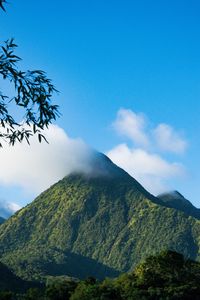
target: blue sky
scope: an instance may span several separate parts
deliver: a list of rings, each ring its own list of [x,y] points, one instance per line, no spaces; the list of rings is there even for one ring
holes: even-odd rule
[[[200,161],[199,155],[200,143],[200,23],[199,13],[200,9],[200,1],[133,1],[124,0],[68,1],[56,1],[10,0],[6,6],[7,12],[0,12],[0,24],[1,42],[12,36],[19,46],[18,53],[23,59],[21,66],[26,69],[44,69],[53,81],[60,93],[54,100],[59,103],[62,116],[56,124],[63,129],[71,139],[80,138],[87,144],[103,152],[108,153],[124,166],[131,165],[132,169],[127,170],[134,176],[134,164],[138,156],[143,162],[137,166],[136,178],[143,182],[144,176],[148,176],[147,188],[155,180],[162,189],[177,189],[200,208],[200,173],[199,169]],[[37,192],[30,192],[19,183],[11,180],[6,183],[1,179],[0,190],[2,200],[11,201],[22,205],[34,198]],[[161,133],[163,139],[170,130],[170,135],[162,148],[155,134],[160,129],[168,129]],[[145,156],[150,166],[156,170],[157,164],[162,165],[157,176],[146,169]],[[130,133],[124,126],[128,123],[127,118],[137,130]],[[148,145],[138,141],[138,136],[141,132],[147,138]],[[177,143],[172,150],[165,146],[169,144]],[[151,192],[156,193],[157,189],[156,182]],[[140,175],[140,167],[144,169]],[[136,122],[142,122],[142,127]],[[123,149],[119,145],[126,145]]]

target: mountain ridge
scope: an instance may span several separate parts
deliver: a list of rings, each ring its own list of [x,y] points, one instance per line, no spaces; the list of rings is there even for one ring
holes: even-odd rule
[[[200,209],[196,208],[190,201],[185,198],[182,194],[175,190],[175,191],[166,192],[159,195],[156,197],[159,198],[161,200],[168,206],[179,210],[182,211],[190,216],[192,216],[198,219],[200,219]]]
[[[182,253],[187,257],[198,260],[199,254],[199,244],[198,235],[200,231],[200,225],[198,220],[182,211],[170,207],[162,200],[153,196],[142,187],[134,178],[111,162],[108,158],[101,154],[97,157],[91,173],[83,174],[74,173],[63,178],[41,194],[31,203],[16,213],[0,227],[0,260],[11,268],[17,275],[30,280],[36,279],[43,280],[54,270],[54,275],[58,276],[63,274],[81,278],[87,277],[89,273],[94,274],[99,268],[98,279],[107,276],[112,277],[119,273],[130,271],[137,264],[148,256],[167,249],[173,250]],[[88,270],[84,266],[84,262],[90,260]],[[71,262],[76,257],[78,262],[72,267]]]

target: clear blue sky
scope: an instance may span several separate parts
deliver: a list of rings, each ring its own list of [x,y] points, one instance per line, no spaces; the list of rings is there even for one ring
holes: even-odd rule
[[[56,123],[65,130],[70,137],[80,137],[87,143],[102,152],[108,151],[122,142],[130,145],[130,141],[124,139],[115,133],[111,126],[116,117],[117,111],[122,108],[145,114],[151,124],[152,128],[161,123],[169,124],[177,131],[183,134],[188,143],[188,147],[184,154],[174,156],[168,152],[161,155],[165,159],[182,163],[186,169],[187,174],[185,178],[176,180],[170,186],[177,189],[193,202],[196,206],[200,207],[200,155],[200,18],[200,2],[192,0],[155,1],[141,0],[106,0],[40,1],[10,0],[6,7],[7,13],[0,12],[0,36],[1,42],[13,36],[19,46],[18,53],[23,59],[23,67],[33,69],[44,69],[53,81],[60,92],[59,98],[55,99],[59,103],[62,116]],[[2,186],[0,190],[2,197],[8,197],[15,198],[20,204],[25,203],[26,196],[17,188],[11,187],[7,190]]]

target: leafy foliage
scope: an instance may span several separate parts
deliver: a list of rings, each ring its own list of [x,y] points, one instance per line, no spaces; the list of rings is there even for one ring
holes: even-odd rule
[[[1,127],[0,138],[4,141],[8,141],[12,146],[17,141],[21,142],[24,138],[29,144],[29,139],[33,134],[37,134],[39,141],[45,138],[41,131],[51,123],[59,115],[58,110],[58,106],[51,103],[51,98],[56,90],[50,79],[47,78],[45,72],[40,70],[29,71],[22,71],[18,69],[17,65],[21,59],[14,52],[17,46],[12,39],[5,41],[5,44],[0,47],[0,74],[3,80],[7,80],[13,85],[15,92],[14,96],[10,97],[6,95],[0,90],[0,117]],[[23,122],[19,123],[9,112],[9,105],[12,101],[21,109],[23,114],[22,116]],[[2,146],[1,142],[0,146]]]
[[[70,279],[66,279],[64,280],[54,280],[49,284],[47,285],[45,293],[47,299],[50,300],[63,300],[61,299],[69,300],[72,294],[77,286],[78,283],[77,282]]]
[[[132,274],[124,274],[115,280],[115,284],[119,289],[123,299],[140,299],[138,298],[147,299],[198,299],[200,292],[199,280],[200,278],[200,263],[185,259],[181,254],[171,251],[163,251],[160,255],[148,257],[145,261],[138,266],[136,268]]]

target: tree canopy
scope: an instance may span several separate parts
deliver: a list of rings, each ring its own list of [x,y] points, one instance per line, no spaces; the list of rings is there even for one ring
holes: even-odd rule
[[[53,277],[53,276],[48,279],[44,288],[39,287],[29,289],[25,294],[23,293],[18,294],[17,299],[21,300],[81,300],[135,300],[139,299],[144,300],[171,300],[194,299],[198,300],[200,296],[200,287],[199,283],[200,277],[200,263],[186,259],[181,254],[171,251],[165,251],[158,255],[149,257],[132,272],[123,274],[117,278],[111,279],[106,278],[102,281],[99,281],[92,277],[80,281],[75,279],[63,276]],[[0,299],[15,299],[15,293],[8,292],[7,290],[3,290],[0,293]]]

